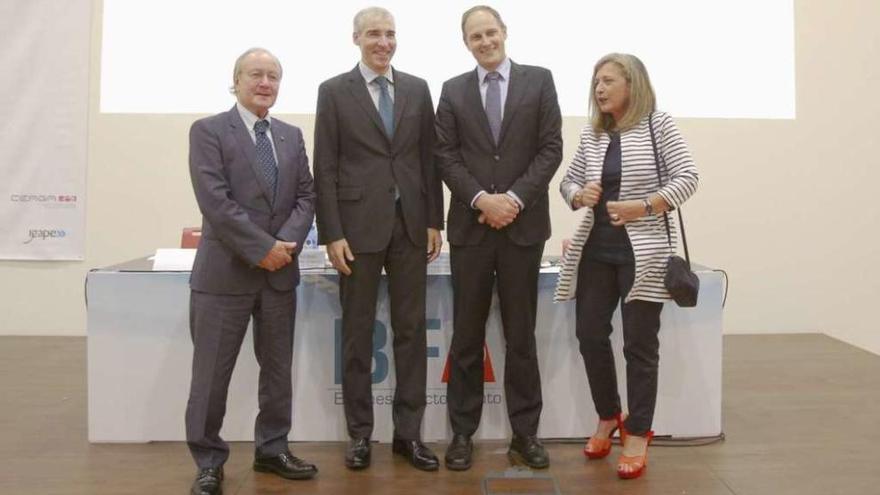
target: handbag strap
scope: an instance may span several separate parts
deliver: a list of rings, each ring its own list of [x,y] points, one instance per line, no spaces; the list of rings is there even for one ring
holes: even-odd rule
[[[656,140],[653,125],[653,118],[654,112],[649,113],[649,128],[657,175],[659,184],[662,189],[663,184],[660,168],[660,156],[657,150]],[[678,215],[684,250],[689,271],[691,266],[688,247],[685,232],[685,228],[681,211],[681,208],[676,208]],[[671,234],[668,217],[668,212],[664,212],[664,220],[667,236],[669,246],[672,247],[671,240]],[[664,167],[668,169],[664,161]]]

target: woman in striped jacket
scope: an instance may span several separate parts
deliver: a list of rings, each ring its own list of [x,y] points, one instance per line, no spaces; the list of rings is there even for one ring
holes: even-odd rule
[[[596,430],[583,450],[590,459],[607,457],[611,447],[610,436],[619,428],[624,447],[616,469],[621,478],[640,477],[646,464],[657,391],[660,314],[665,301],[671,299],[663,284],[668,256],[675,251],[676,231],[670,217],[672,245],[668,241],[663,213],[679,206],[695,192],[699,178],[690,154],[673,120],[665,113],[655,112],[655,97],[645,67],[635,55],[608,54],[596,63],[592,79],[591,124],[582,131],[577,152],[560,187],[562,196],[572,209],[585,208],[584,216],[564,256],[556,293],[557,301],[576,299],[576,329],[593,399],[600,420]],[[621,301],[629,415],[623,420],[610,340],[611,318]],[[649,122],[655,134],[662,184],[658,181]]]

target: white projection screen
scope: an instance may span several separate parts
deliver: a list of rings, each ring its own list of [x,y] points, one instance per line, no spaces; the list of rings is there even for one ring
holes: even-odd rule
[[[610,52],[632,52],[645,62],[657,92],[659,108],[677,117],[708,118],[795,119],[794,29],[793,0],[621,0],[614,2],[593,0],[524,2],[504,0],[490,3],[501,13],[508,27],[507,53],[514,62],[544,66],[552,70],[564,116],[586,116],[591,67],[599,57]],[[323,80],[354,67],[360,53],[351,40],[353,14],[368,4],[346,0],[318,1],[264,0],[252,3],[223,0],[104,0],[100,109],[107,113],[214,113],[229,107],[233,101],[228,92],[234,59],[249,46],[267,47],[280,58],[285,71],[275,113],[314,114],[318,84]],[[475,4],[473,0],[433,2],[390,0],[377,4],[389,9],[396,18],[398,46],[393,66],[428,80],[435,102],[445,79],[474,68],[475,62],[463,44],[460,29],[460,13]]]

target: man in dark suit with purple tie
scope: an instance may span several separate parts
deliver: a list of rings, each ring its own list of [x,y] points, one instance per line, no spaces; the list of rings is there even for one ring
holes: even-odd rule
[[[542,403],[535,339],[538,276],[544,243],[550,236],[548,185],[560,163],[562,150],[560,110],[551,73],[545,68],[516,64],[505,53],[506,27],[497,11],[487,6],[476,6],[462,16],[463,41],[478,63],[477,68],[445,82],[437,112],[438,165],[452,196],[447,222],[454,298],[454,330],[450,353],[451,366],[448,387],[448,411],[454,436],[444,458],[449,469],[465,470],[471,467],[473,445],[471,439],[479,425],[483,401],[483,346],[493,287],[497,287],[506,348],[504,382],[507,407],[513,436],[508,453],[513,460],[537,469],[549,466],[549,457],[536,436]]]
[[[196,121],[190,131],[190,173],[196,200],[203,215],[202,234],[191,275],[190,328],[194,347],[191,389],[186,411],[186,441],[199,470],[190,492],[197,495],[222,493],[223,466],[229,455],[229,447],[219,435],[225,412],[228,385],[249,321],[253,318],[254,349],[260,366],[259,385],[259,413],[256,418],[254,469],[292,479],[311,479],[318,472],[315,466],[293,456],[287,448],[292,409],[292,357],[296,303],[295,289],[299,282],[297,256],[313,221],[315,197],[301,130],[269,116],[268,112],[275,102],[283,70],[278,59],[265,49],[253,48],[241,55],[235,62],[232,91],[238,101],[230,111]]]

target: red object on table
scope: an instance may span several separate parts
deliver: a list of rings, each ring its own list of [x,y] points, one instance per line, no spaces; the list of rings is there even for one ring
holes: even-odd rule
[[[182,233],[181,242],[181,248],[186,249],[197,249],[201,238],[201,228],[197,227],[192,227],[188,228],[184,228]]]

